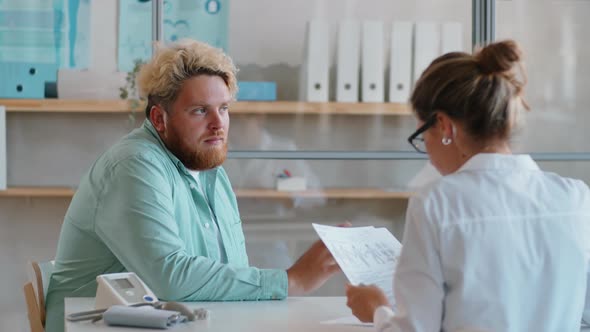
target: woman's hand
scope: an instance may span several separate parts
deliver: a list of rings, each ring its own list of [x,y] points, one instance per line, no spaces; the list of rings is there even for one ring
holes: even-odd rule
[[[374,311],[381,306],[390,306],[389,302],[381,289],[374,285],[366,286],[362,285],[358,286],[354,286],[346,284],[347,306],[351,308],[353,315],[363,322],[373,322]]]

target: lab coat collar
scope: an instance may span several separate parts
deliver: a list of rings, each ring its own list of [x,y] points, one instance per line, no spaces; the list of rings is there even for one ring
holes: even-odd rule
[[[516,169],[539,170],[540,168],[530,156],[525,154],[508,154],[486,153],[480,153],[473,156],[461,166],[457,172],[476,170],[489,170],[512,169]]]

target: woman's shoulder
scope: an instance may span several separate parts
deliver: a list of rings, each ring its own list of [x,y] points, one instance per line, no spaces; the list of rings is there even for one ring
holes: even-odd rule
[[[546,182],[548,183],[547,187],[551,189],[555,196],[567,197],[570,202],[581,204],[587,204],[587,208],[590,209],[590,189],[584,181],[580,179],[565,177],[553,172],[543,172]]]

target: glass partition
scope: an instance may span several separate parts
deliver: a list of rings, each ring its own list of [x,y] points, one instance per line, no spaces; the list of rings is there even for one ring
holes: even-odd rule
[[[590,95],[587,90],[590,85],[590,45],[590,23],[587,18],[590,8],[590,1],[559,0],[520,0],[518,1],[497,1],[496,30],[498,39],[512,38],[519,42],[524,52],[526,68],[528,72],[528,85],[526,89],[526,98],[533,111],[526,115],[526,126],[521,135],[515,141],[518,151],[535,152],[570,152],[583,153],[590,152],[588,144],[590,137],[589,125],[590,121]]]

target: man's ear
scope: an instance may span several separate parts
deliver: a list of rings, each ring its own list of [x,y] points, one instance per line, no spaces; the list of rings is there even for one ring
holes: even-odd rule
[[[164,132],[166,127],[166,118],[167,114],[163,108],[159,105],[153,105],[151,109],[149,114],[149,118],[156,131],[160,133]]]

